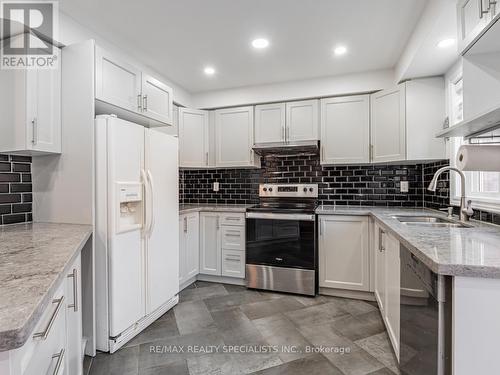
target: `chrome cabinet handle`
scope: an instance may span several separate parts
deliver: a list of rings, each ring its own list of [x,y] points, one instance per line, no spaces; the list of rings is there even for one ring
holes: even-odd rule
[[[373,161],[374,157],[374,145],[372,144],[370,144],[369,155],[370,153],[370,161]]]
[[[479,8],[479,16],[481,20],[484,16],[486,14],[489,12],[489,9],[485,11],[484,8],[483,0],[478,0]]]
[[[225,258],[226,261],[235,262],[240,262],[242,261],[238,258],[239,259],[233,258]]]
[[[322,161],[325,161],[324,152],[324,147],[322,144],[321,149],[321,157]]]
[[[143,97],[143,111],[147,111],[148,109],[148,97],[149,96],[145,95]]]
[[[184,233],[187,233],[187,217],[184,217]]]
[[[141,112],[142,110],[142,98],[141,94],[138,94],[137,97],[137,103],[138,111]]]
[[[52,315],[47,326],[44,331],[36,333],[33,336],[34,339],[38,339],[45,340],[48,336],[54,323],[63,303],[64,299],[64,295],[58,299],[54,299],[52,302],[53,304],[57,304],[57,306]]]
[[[216,227],[218,231],[220,228],[220,220],[218,219],[220,219],[217,215],[217,218]]]
[[[321,219],[319,222],[319,226],[320,236],[324,235],[323,234],[323,222]]]
[[[78,310],[78,276],[77,269],[75,268],[72,273],[67,275],[67,278],[72,278],[73,280],[73,291],[74,303],[67,306],[69,308],[73,308],[76,313]]]
[[[226,217],[226,220],[231,221],[240,221],[241,218],[239,217]]]
[[[381,252],[385,251],[385,247],[383,245],[383,236],[386,232],[381,228],[379,228],[379,251]]]
[[[32,124],[32,144],[35,145],[37,144],[37,131],[36,133],[37,127],[37,119],[35,118],[33,118],[31,122]]]
[[[284,125],[282,128],[282,133],[283,141],[287,140],[286,139],[286,128]]]
[[[63,362],[65,351],[64,347],[60,352],[52,356],[53,359],[58,358],[53,374],[54,375],[58,375],[62,364]]]
[[[209,154],[207,151],[205,154],[205,163],[208,167],[209,163]]]
[[[240,238],[242,236],[239,234],[234,234],[226,233],[226,237],[236,237]]]

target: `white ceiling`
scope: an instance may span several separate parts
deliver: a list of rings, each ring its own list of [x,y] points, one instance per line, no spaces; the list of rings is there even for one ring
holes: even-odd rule
[[[82,24],[163,74],[193,93],[212,90],[351,73],[394,67],[428,0],[150,0],[146,1],[130,0],[60,0],[60,9]],[[251,39],[262,37],[270,39],[270,48],[258,51],[251,48]],[[336,44],[345,44],[349,50],[347,55],[334,58],[332,50]],[[207,64],[213,66],[217,72],[213,77],[204,76],[203,69]]]

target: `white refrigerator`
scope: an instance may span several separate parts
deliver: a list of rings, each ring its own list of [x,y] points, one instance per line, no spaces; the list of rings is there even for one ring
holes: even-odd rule
[[[178,221],[178,140],[170,135],[123,120],[110,114],[96,117],[95,126],[95,215],[96,241],[95,257],[96,315],[96,342],[98,350],[114,352],[177,303],[179,290],[178,277],[179,250]]]

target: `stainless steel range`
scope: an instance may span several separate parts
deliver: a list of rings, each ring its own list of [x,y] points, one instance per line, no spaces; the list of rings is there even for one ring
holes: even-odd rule
[[[316,231],[317,226],[315,212],[317,206],[318,190],[318,184],[260,184],[259,189],[260,205],[247,209],[246,220],[246,273],[247,287],[252,288],[310,295],[315,295],[317,291],[317,258]]]

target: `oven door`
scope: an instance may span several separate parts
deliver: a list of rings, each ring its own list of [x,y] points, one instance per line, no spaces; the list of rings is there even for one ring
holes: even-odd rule
[[[316,247],[315,243],[316,233],[316,224],[315,215],[303,214],[269,213],[248,212],[246,222],[246,264],[315,270],[316,268]]]

